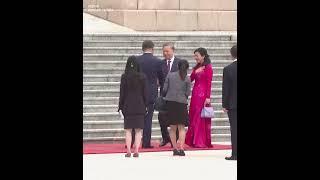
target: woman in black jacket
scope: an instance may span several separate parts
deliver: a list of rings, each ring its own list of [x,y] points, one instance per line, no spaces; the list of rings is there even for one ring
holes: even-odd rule
[[[134,152],[133,157],[139,157],[138,151],[140,146],[142,135],[142,131],[144,127],[144,122],[146,111],[147,99],[146,78],[144,74],[140,72],[140,68],[135,56],[130,56],[127,61],[125,72],[121,77],[119,105],[118,111],[122,111],[124,118],[124,126],[126,137],[126,142],[127,152],[125,157],[131,157],[131,149],[132,133],[133,128],[135,131],[135,148]]]

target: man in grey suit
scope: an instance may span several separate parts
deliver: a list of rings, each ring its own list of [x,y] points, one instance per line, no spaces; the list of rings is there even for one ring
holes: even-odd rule
[[[230,51],[232,56],[234,60],[234,62],[227,66],[223,69],[223,74],[222,95],[222,101],[223,111],[228,113],[229,120],[230,124],[231,135],[232,153],[231,157],[227,157],[224,159],[229,160],[237,160],[237,47],[236,45],[232,47]]]

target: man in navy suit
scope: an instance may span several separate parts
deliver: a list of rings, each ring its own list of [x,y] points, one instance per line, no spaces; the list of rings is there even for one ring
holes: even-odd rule
[[[163,55],[164,59],[162,60],[163,64],[162,65],[162,70],[165,78],[169,72],[174,72],[178,71],[178,62],[182,59],[175,57],[174,52],[175,48],[173,43],[168,42],[168,43],[163,44],[163,49],[162,47],[163,53]],[[160,143],[160,147],[164,146],[168,143],[171,142],[168,130],[167,131],[167,126],[166,121],[167,123],[166,113],[164,112],[159,112],[158,117],[159,122],[161,130],[162,138],[162,142]],[[161,86],[160,93],[161,95],[165,95],[163,93],[163,86]],[[178,138],[179,132],[177,128],[177,140]],[[172,147],[172,142],[171,145]]]
[[[154,109],[154,103],[158,96],[158,81],[161,87],[162,86],[163,86],[165,78],[162,71],[162,61],[158,58],[154,56],[153,57],[154,48],[154,44],[153,42],[149,40],[145,40],[142,45],[143,55],[137,57],[137,60],[143,73],[146,75],[147,79],[147,86],[148,98],[147,113],[145,117],[145,120],[143,132],[143,140],[142,147],[145,148],[153,148],[151,145],[151,136],[152,124],[152,120]]]

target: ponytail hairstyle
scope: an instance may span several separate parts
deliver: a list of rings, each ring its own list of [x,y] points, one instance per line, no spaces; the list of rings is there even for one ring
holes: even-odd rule
[[[140,67],[137,61],[135,56],[130,56],[127,61],[125,69],[125,73],[124,73],[127,78],[127,82],[129,90],[130,89],[134,89],[138,87],[139,86],[139,82],[141,78],[140,69]]]
[[[181,79],[182,80],[184,81],[187,75],[187,72],[189,68],[189,64],[187,60],[180,60],[178,63],[179,74]]]

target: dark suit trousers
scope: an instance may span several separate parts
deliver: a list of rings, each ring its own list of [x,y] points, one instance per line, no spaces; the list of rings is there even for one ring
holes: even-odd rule
[[[153,104],[149,104],[148,107],[148,111],[146,116],[145,117],[144,127],[143,132],[143,140],[142,145],[145,146],[150,146],[151,140],[152,123],[153,114],[154,110],[154,106]]]
[[[237,109],[232,109],[228,110],[228,114],[230,125],[231,131],[231,135],[232,151],[232,156],[237,157]]]

